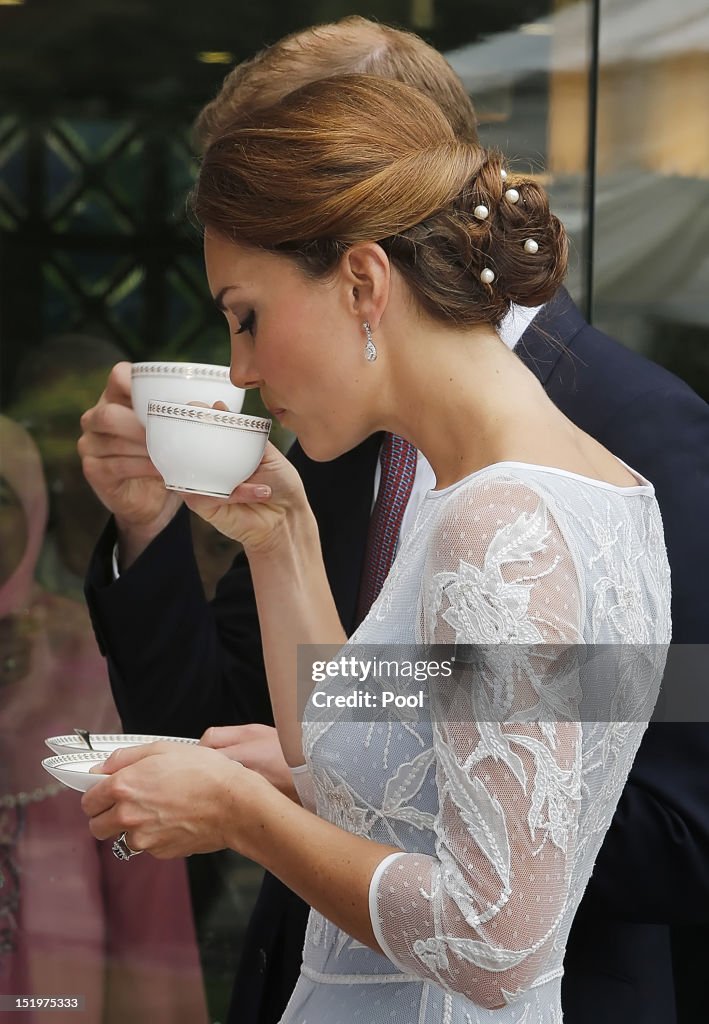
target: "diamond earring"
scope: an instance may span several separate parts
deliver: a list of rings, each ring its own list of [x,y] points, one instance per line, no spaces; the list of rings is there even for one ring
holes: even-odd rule
[[[366,334],[367,340],[365,348],[365,358],[371,362],[375,361],[377,357],[377,350],[373,340],[371,328],[369,322],[365,321],[362,326]]]

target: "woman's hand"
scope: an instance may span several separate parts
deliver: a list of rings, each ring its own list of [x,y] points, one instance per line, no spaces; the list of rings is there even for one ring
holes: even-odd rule
[[[269,442],[266,447],[262,461],[249,479],[236,487],[228,499],[221,500],[199,495],[185,495],[186,504],[196,513],[225,535],[241,543],[247,553],[269,551],[286,534],[292,518],[299,513],[309,513],[309,508],[300,476],[288,460]]]
[[[182,504],[181,496],[166,489],[160,474],[151,461],[147,451],[145,430],[131,406],[131,363],[122,360],[112,369],[105,389],[95,406],[86,411],[81,418],[82,433],[77,446],[86,480],[105,507],[114,514],[119,544],[121,571],[126,570],[173,518]]]
[[[90,830],[96,839],[108,839],[127,831],[127,843],[133,850],[146,850],[159,860],[215,851],[227,847],[238,848],[239,822],[251,814],[264,789],[273,789],[265,779],[215,750],[204,747],[182,747],[167,740],[153,744],[116,751],[99,770],[112,776],[91,788],[82,799],[82,806],[90,821]]]
[[[259,773],[282,793],[296,802],[300,802],[290,770],[284,758],[276,728],[258,723],[253,723],[237,726],[209,727],[201,737],[200,744],[218,750],[225,756]]]
[[[181,503],[179,495],[166,490],[160,474],[150,460],[146,445],[146,432],[131,405],[131,363],[124,361],[113,366],[105,389],[95,405],[81,416],[82,434],[77,444],[85,477],[102,504],[115,516],[119,529],[151,531],[151,537],[157,535],[175,514]]]

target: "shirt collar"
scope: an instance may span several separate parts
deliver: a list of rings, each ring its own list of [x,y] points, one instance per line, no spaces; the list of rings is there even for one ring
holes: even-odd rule
[[[498,333],[505,344],[511,349],[515,347],[533,320],[542,307],[528,307],[513,304],[499,326]]]

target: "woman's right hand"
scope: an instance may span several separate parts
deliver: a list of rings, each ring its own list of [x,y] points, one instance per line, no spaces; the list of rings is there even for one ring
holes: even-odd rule
[[[295,517],[301,514],[311,515],[303,486],[298,472],[270,441],[266,447],[262,461],[249,479],[236,487],[228,499],[222,500],[194,494],[184,495],[185,503],[197,514],[226,536],[241,543],[247,555],[270,552],[286,536]]]
[[[133,409],[131,399],[131,363],[119,362],[111,371],[104,391],[95,405],[81,416],[82,435],[77,445],[86,479],[105,507],[114,514],[119,530],[142,529],[157,535],[181,505],[181,498],[165,489],[161,475],[151,462],[146,448],[146,432]]]

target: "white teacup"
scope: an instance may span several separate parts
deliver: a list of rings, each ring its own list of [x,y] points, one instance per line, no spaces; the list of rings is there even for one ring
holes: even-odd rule
[[[149,401],[147,417],[147,446],[151,460],[163,477],[166,488],[179,491],[199,493],[217,497],[228,497],[236,486],[253,474],[262,459],[271,426],[271,420],[242,414],[235,414],[192,405]]]
[[[246,391],[231,384],[228,366],[187,362],[138,362],[132,364],[131,381],[131,393],[133,407],[142,424],[147,427],[147,403],[152,400],[171,403],[201,402],[210,406],[219,401],[225,403],[230,412],[239,413],[242,407]]]

